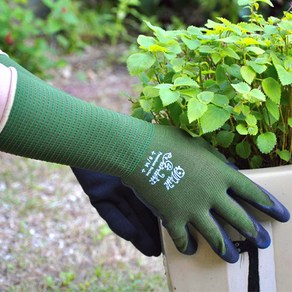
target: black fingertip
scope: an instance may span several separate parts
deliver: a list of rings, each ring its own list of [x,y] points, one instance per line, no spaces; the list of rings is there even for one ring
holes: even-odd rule
[[[227,262],[233,264],[231,263],[236,263],[239,259],[239,254],[237,250],[232,241],[228,238],[224,238],[225,248],[226,246],[226,252],[223,254],[216,248],[213,247],[213,249],[221,258]]]
[[[252,237],[248,235],[245,235],[245,237],[259,248],[264,249],[270,246],[271,242],[271,239],[268,232],[259,224],[256,224],[255,227],[256,227],[257,235],[256,237]]]
[[[257,186],[268,196],[272,203],[272,206],[264,206],[260,204],[254,203],[250,203],[261,210],[266,213],[273,218],[281,222],[285,222],[289,221],[290,217],[290,214],[287,208],[281,203],[269,192],[262,187],[258,185]]]
[[[186,227],[187,232],[188,236],[188,243],[187,248],[183,251],[179,251],[182,253],[186,255],[192,255],[196,253],[198,246],[197,242],[196,241],[190,234],[188,227]]]

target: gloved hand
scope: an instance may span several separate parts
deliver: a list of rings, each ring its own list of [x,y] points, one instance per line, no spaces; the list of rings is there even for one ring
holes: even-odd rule
[[[289,212],[271,195],[263,190],[237,171],[231,168],[223,159],[198,139],[189,137],[180,130],[169,127],[147,123],[124,115],[103,109],[79,100],[42,82],[26,73],[19,68],[17,72],[17,84],[10,113],[0,134],[0,150],[21,156],[89,169],[117,176],[135,191],[138,197],[160,217],[177,247],[183,253],[192,254],[197,246],[190,236],[187,225],[192,223],[207,240],[216,253],[228,262],[236,262],[240,256],[218,220],[218,216],[225,220],[261,249],[270,245],[270,237],[260,224],[248,214],[237,198],[244,200],[277,220],[284,222],[289,220]],[[13,66],[9,58],[0,56],[0,61],[6,66]]]
[[[235,228],[248,239],[260,248],[267,248],[270,243],[270,237],[266,230],[254,219],[247,212],[237,199],[239,198],[247,202],[263,212],[280,221],[284,222],[289,220],[289,211],[270,194],[259,187],[239,172],[228,165],[224,157],[200,138],[192,138],[179,130],[164,126],[157,126],[146,156],[142,160],[134,172],[123,181],[133,188],[137,194],[155,213],[161,217],[163,223],[173,240],[178,250],[185,254],[193,254],[197,247],[196,243],[189,233],[188,224],[193,225],[205,238],[217,254],[226,261],[233,263],[238,260],[239,254],[217,218],[224,220]]]
[[[124,239],[129,241],[146,256],[159,256],[161,253],[161,247],[160,234],[158,224],[158,219],[136,196],[132,190],[122,184],[120,178],[83,169],[73,167],[72,170],[84,191],[89,197],[91,203],[100,215],[108,224],[112,231]]]

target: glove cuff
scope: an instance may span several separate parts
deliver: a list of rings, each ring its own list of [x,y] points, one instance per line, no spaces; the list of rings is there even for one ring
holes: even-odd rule
[[[153,125],[128,116],[97,107],[73,97],[51,86],[29,74],[17,67],[18,74],[16,92],[12,108],[7,122],[0,136],[0,150],[21,156],[89,169],[118,176],[126,177],[133,172],[152,139],[153,133]]]

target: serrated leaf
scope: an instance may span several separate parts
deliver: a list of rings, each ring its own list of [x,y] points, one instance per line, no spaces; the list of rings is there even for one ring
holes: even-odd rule
[[[145,112],[151,112],[152,108],[152,100],[146,99],[140,99],[139,101],[142,108]]]
[[[240,70],[242,76],[244,80],[245,81],[249,84],[251,84],[255,78],[256,77],[256,73],[255,72],[251,67],[247,66],[242,66]]]
[[[291,153],[287,150],[277,150],[276,152],[279,157],[283,160],[287,162],[289,162],[291,158]]]
[[[188,104],[188,108],[187,113],[189,122],[191,123],[196,120],[197,120],[204,115],[203,114],[207,111],[208,108],[207,105],[202,103],[196,98],[193,98],[189,100]]]
[[[229,100],[227,96],[219,94],[214,94],[214,99],[213,97],[212,103],[220,107],[225,107],[229,104]]]
[[[257,120],[255,116],[251,114],[247,115],[245,119],[246,123],[250,126],[253,126],[257,124]]]
[[[246,159],[250,156],[251,152],[251,147],[249,143],[245,141],[241,142],[236,145],[236,152],[241,158]]]
[[[254,98],[259,101],[265,101],[266,99],[266,98],[263,92],[258,89],[253,89],[250,91],[250,95]]]
[[[277,104],[280,104],[281,96],[281,85],[274,79],[275,78],[269,77],[262,81],[262,86],[265,93],[271,100]]]
[[[270,115],[272,115],[275,119],[277,121],[279,120],[280,116],[279,108],[278,105],[271,100],[269,99],[267,99],[266,104],[266,106]]]
[[[278,76],[281,82],[281,84],[285,86],[288,85],[292,84],[292,72],[287,71],[283,66],[279,65],[275,65],[276,71],[277,69]]]
[[[151,55],[146,53],[136,53],[129,56],[129,58],[127,60],[127,67],[130,74],[130,75],[134,76],[138,75],[143,72],[147,71],[155,62],[155,58]]]
[[[159,94],[163,104],[163,106],[166,106],[171,104],[177,101],[180,97],[180,93],[178,91],[174,91],[169,88],[162,88],[159,90]]]
[[[247,65],[251,67],[256,73],[261,74],[267,70],[267,66],[262,64],[257,63],[253,61],[247,61],[247,63],[246,61]]]
[[[237,125],[236,128],[237,132],[241,135],[246,135],[248,134],[248,130],[245,124],[241,123]]]
[[[208,105],[208,109],[204,115],[200,118],[201,126],[203,133],[206,133],[214,131],[218,129],[223,126],[225,122],[229,119],[230,115],[228,111],[224,109],[216,107],[217,106],[212,105]]]
[[[276,136],[274,133],[270,132],[266,132],[266,133],[261,134],[257,137],[256,142],[258,148],[263,154],[267,154],[271,152],[274,148],[276,144],[277,140]]]
[[[200,92],[197,96],[197,97],[202,103],[206,104],[210,103],[213,99],[214,97],[214,93],[209,91],[202,91],[204,92]]]
[[[244,82],[242,82],[235,84],[231,84],[234,89],[239,93],[243,94],[248,93],[250,92],[251,88],[248,84]]]
[[[230,146],[233,141],[235,134],[231,132],[225,131],[221,131],[217,134],[216,138],[218,145],[223,146],[221,147],[228,148]]]
[[[257,125],[249,125],[248,127],[248,131],[249,135],[256,136],[258,134],[258,130],[259,130]]]
[[[182,86],[186,86],[199,88],[200,87],[196,81],[189,77],[179,77],[174,80],[174,85],[175,87]]]
[[[146,86],[143,88],[143,92],[145,96],[151,98],[159,96],[159,91],[158,89],[153,87],[154,86]]]

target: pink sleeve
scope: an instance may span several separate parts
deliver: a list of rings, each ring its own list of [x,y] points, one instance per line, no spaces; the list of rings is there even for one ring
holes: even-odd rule
[[[10,111],[11,110],[14,98],[15,90],[16,90],[17,72],[14,67],[7,67],[2,64],[0,64],[0,132],[2,131],[8,119]]]

